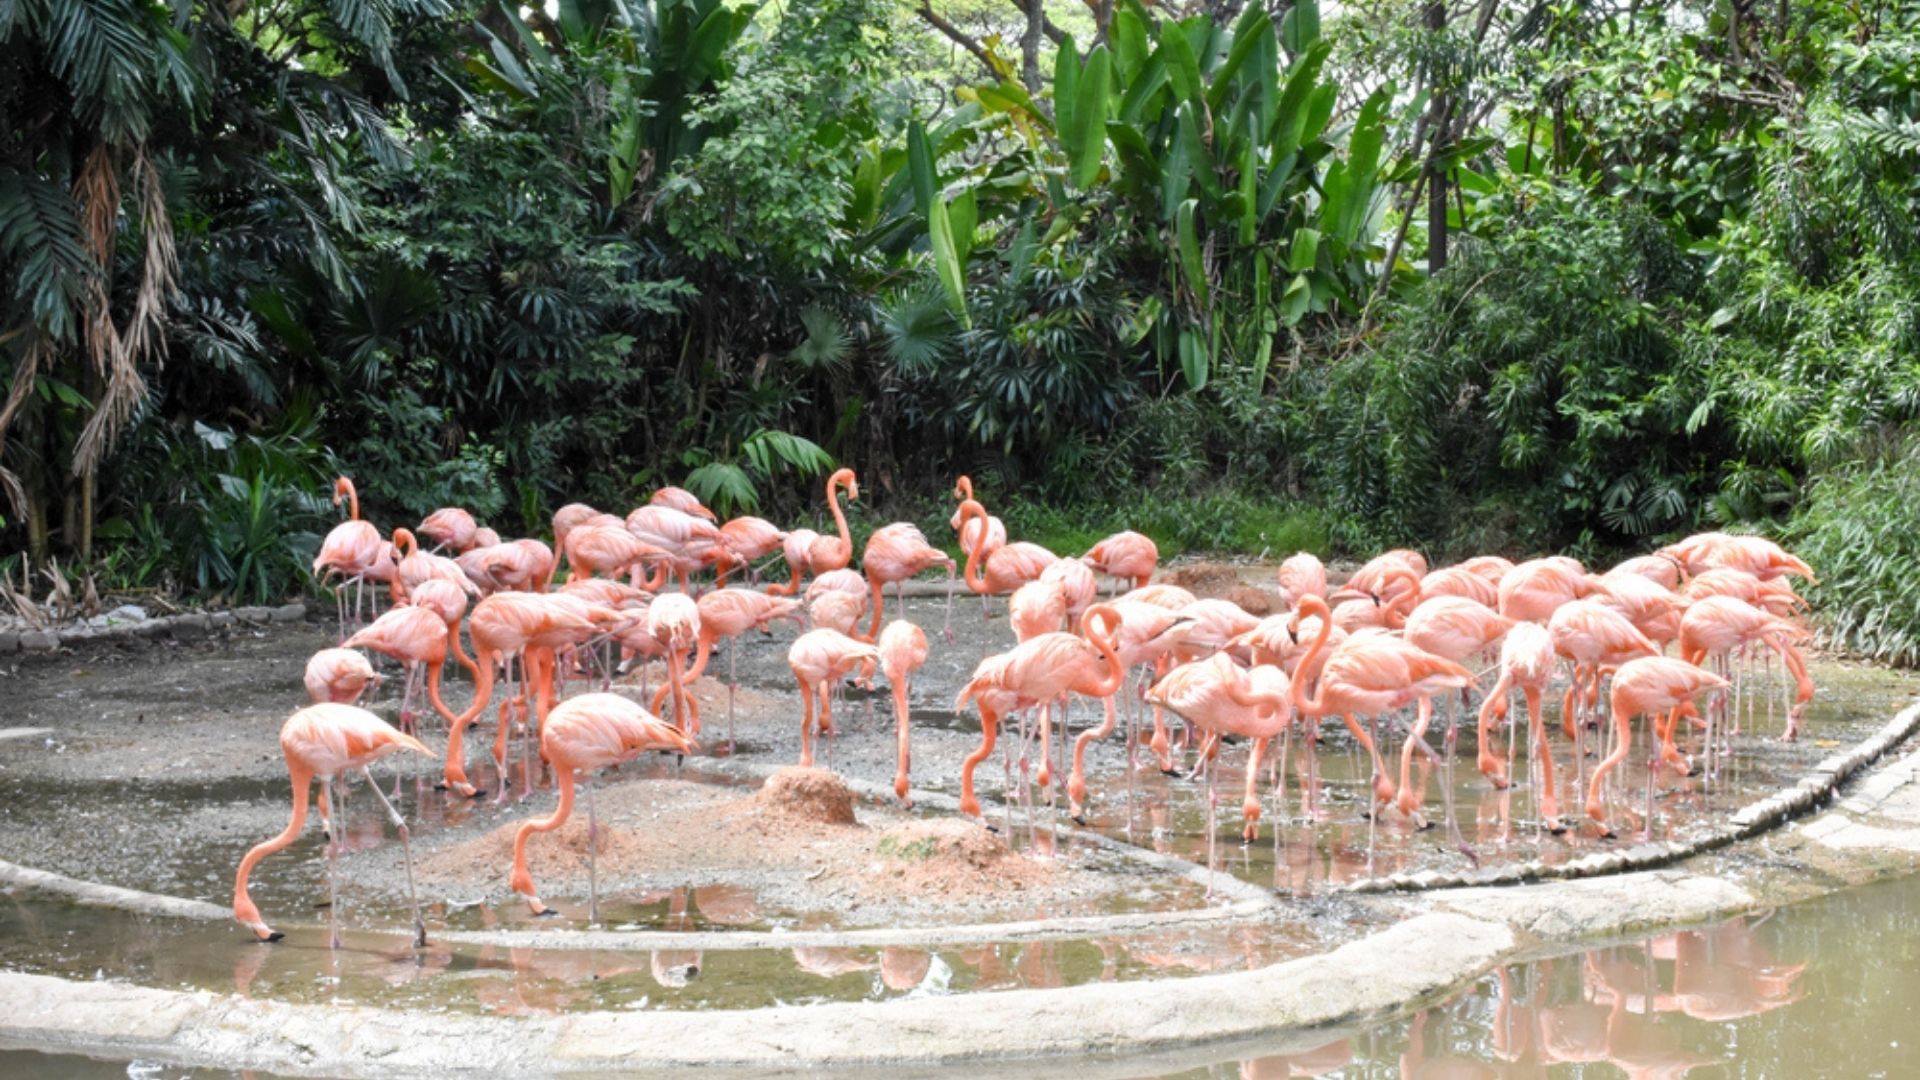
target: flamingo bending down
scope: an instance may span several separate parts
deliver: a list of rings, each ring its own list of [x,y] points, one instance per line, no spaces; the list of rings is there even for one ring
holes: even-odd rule
[[[648,631],[668,652],[668,685],[674,705],[674,726],[691,737],[699,732],[698,710],[687,691],[683,670],[689,667],[689,652],[697,647],[702,628],[700,608],[697,602],[685,593],[667,593],[656,597],[647,609]]]
[[[233,903],[234,917],[264,943],[284,937],[265,923],[247,891],[251,871],[262,859],[293,844],[304,828],[310,783],[317,778],[321,784],[321,798],[332,803],[332,780],[358,768],[396,826],[405,854],[409,891],[413,905],[416,946],[425,945],[424,925],[414,893],[408,827],[367,771],[367,766],[385,755],[403,750],[432,756],[431,751],[416,739],[398,731],[362,708],[336,703],[312,704],[293,714],[283,726],[279,737],[292,785],[292,811],[288,825],[280,834],[249,849],[236,872]],[[338,912],[336,870],[342,829],[330,831],[328,878],[331,911]],[[336,919],[329,944],[336,949],[340,946]]]
[[[1558,607],[1590,594],[1593,587],[1584,573],[1560,560],[1550,558],[1533,560],[1514,567],[1501,578],[1498,588],[1499,612],[1510,619],[1546,624]]]
[[[576,772],[590,772],[628,761],[651,750],[667,750],[686,755],[695,748],[691,738],[624,697],[609,693],[589,693],[564,701],[551,712],[541,730],[541,754],[555,768],[558,804],[549,818],[522,822],[515,834],[510,889],[526,898],[534,916],[556,914],[540,900],[526,862],[526,845],[532,833],[556,830],[567,820],[572,810]],[[589,920],[598,922],[596,853],[598,834],[590,786],[587,795],[588,814]]]
[[[1478,729],[1479,736],[1478,769],[1499,789],[1506,789],[1510,782],[1499,759],[1492,754],[1488,744],[1490,721],[1496,716],[1504,716],[1508,708],[1508,694],[1515,686],[1523,692],[1528,712],[1530,751],[1538,757],[1543,785],[1540,806],[1545,825],[1556,834],[1565,830],[1558,820],[1551,752],[1546,741],[1542,713],[1542,697],[1553,677],[1557,656],[1549,630],[1533,622],[1514,623],[1502,643],[1499,678],[1485,697],[1479,714]]]
[[[809,575],[815,575],[847,567],[852,555],[851,535],[836,491],[843,485],[846,489],[849,503],[859,499],[858,479],[852,469],[842,468],[829,475],[825,488],[826,498],[837,529],[837,536],[823,536],[810,528],[790,531],[783,542],[783,553],[790,569],[792,579],[784,584],[776,583],[768,585],[768,592],[789,597],[797,592],[803,579]]]
[[[1805,632],[1788,621],[1729,595],[1713,595],[1690,605],[1680,622],[1679,638],[1682,657],[1697,666],[1712,657],[1726,671],[1734,648],[1756,641],[1776,651],[1796,683],[1795,699],[1788,712],[1787,727],[1781,741],[1797,739],[1799,724],[1816,691],[1802,655],[1792,642]],[[1740,678],[1735,677],[1736,697]]]
[[[442,619],[447,631],[447,657],[455,660],[468,671],[470,678],[478,679],[478,667],[460,644],[460,629],[467,610],[467,596],[460,586],[448,581],[437,579],[423,583],[413,590],[411,604],[434,612]]]
[[[710,523],[717,522],[716,515],[700,502],[698,498],[684,488],[667,486],[655,490],[650,496],[649,505],[666,506],[705,520]]]
[[[1486,577],[1458,566],[1452,566],[1429,572],[1420,581],[1420,595],[1424,600],[1448,595],[1470,600],[1490,609],[1497,607],[1498,587]]]
[[[721,526],[720,545],[728,552],[731,564],[750,567],[749,574],[758,574],[751,569],[751,564],[781,550],[788,533],[765,520],[755,516],[739,516],[731,519]],[[718,584],[724,587],[729,566],[722,566]]]
[[[1173,712],[1217,740],[1228,734],[1252,739],[1243,800],[1243,838],[1249,842],[1257,837],[1261,808],[1256,795],[1259,764],[1268,741],[1285,730],[1292,717],[1288,679],[1278,668],[1265,664],[1250,671],[1239,666],[1226,653],[1217,653],[1203,661],[1181,665],[1147,691],[1147,700]],[[1209,867],[1212,863],[1212,846],[1216,766],[1210,763],[1208,769]],[[1210,755],[1202,753],[1202,761],[1209,761]]]
[[[1115,651],[1125,672],[1142,665],[1150,665],[1158,676],[1167,672],[1167,656],[1181,641],[1180,633],[1189,617],[1176,610],[1123,597],[1106,604],[1118,620],[1115,636]],[[1084,757],[1090,744],[1111,734],[1116,723],[1116,715],[1109,695],[1100,725],[1083,731],[1074,741],[1071,769],[1067,786],[1070,814],[1077,821],[1083,823],[1087,790],[1085,782]],[[1130,727],[1126,768],[1131,786],[1133,769],[1132,709],[1129,714]],[[1162,738],[1158,755],[1163,771],[1170,771],[1172,763]],[[1158,718],[1159,707],[1155,706],[1157,732],[1164,734],[1164,721]]]
[[[687,671],[680,676],[681,686],[691,685],[705,672],[716,640],[725,639],[729,642],[728,715],[728,746],[733,745],[733,714],[737,679],[736,658],[738,637],[752,629],[769,634],[773,620],[794,617],[800,601],[742,588],[719,588],[702,595],[696,602],[698,621],[696,652]],[[657,714],[671,691],[671,682],[657,690],[650,706]]]
[[[899,522],[881,527],[870,536],[862,553],[862,569],[871,591],[870,622],[863,639],[873,642],[879,631],[883,617],[885,584],[896,584],[902,618],[906,613],[903,582],[936,565],[945,565],[948,577],[948,602],[946,635],[951,636],[950,628],[954,561],[942,551],[931,546],[918,528],[911,523]]]
[[[1556,651],[1573,665],[1573,680],[1563,701],[1563,728],[1569,740],[1578,744],[1576,707],[1584,694],[1597,695],[1602,669],[1616,667],[1630,659],[1659,654],[1659,648],[1633,625],[1627,617],[1596,600],[1575,600],[1558,606],[1547,623]]]
[[[978,701],[983,733],[981,745],[963,761],[961,777],[961,812],[978,817],[981,810],[973,788],[973,772],[993,751],[1006,701],[986,694],[998,690],[1010,695],[1015,709],[1045,704],[1069,692],[1102,699],[1111,715],[1112,699],[1126,673],[1115,648],[1121,616],[1108,604],[1096,604],[1084,613],[1079,626],[1083,636],[1062,632],[1044,634],[1017,645],[1012,651],[983,659],[956,699],[955,712],[963,710],[969,701]],[[1049,759],[1043,728],[1042,761]]]
[[[916,625],[904,619],[897,619],[887,624],[879,635],[877,647],[881,669],[888,679],[895,711],[897,747],[897,768],[894,786],[897,798],[909,807],[910,735],[909,689],[911,677],[924,663],[928,654],[928,643],[924,632]]]
[[[1147,584],[1157,568],[1159,555],[1157,547],[1149,537],[1133,531],[1124,531],[1105,538],[1093,546],[1080,560],[1097,572],[1109,576],[1130,580],[1133,587],[1138,588]]]
[[[813,763],[813,736],[816,726],[821,735],[833,734],[830,708],[832,683],[859,665],[871,665],[881,660],[881,654],[874,646],[833,629],[817,628],[799,636],[789,648],[788,663],[799,685],[803,703],[802,738],[800,766],[811,767]]]
[[[1596,767],[1587,792],[1587,815],[1605,828],[1605,813],[1600,799],[1603,778],[1629,754],[1632,738],[1631,721],[1634,716],[1669,711],[1663,726],[1661,759],[1678,754],[1671,743],[1673,730],[1682,713],[1693,709],[1692,700],[1703,692],[1728,686],[1728,681],[1684,661],[1662,656],[1647,656],[1624,662],[1614,674],[1610,702],[1618,739],[1612,752]]]
[[[425,670],[428,697],[435,710],[451,724],[457,717],[442,699],[440,689],[442,668],[449,651],[447,625],[440,615],[430,608],[409,605],[391,609],[347,640],[345,648],[366,648],[399,661],[407,668],[407,678],[398,717],[402,730],[411,727],[415,716],[411,708],[422,666]]]

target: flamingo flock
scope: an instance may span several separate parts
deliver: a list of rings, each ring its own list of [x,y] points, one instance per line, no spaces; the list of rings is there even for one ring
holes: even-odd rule
[[[1494,753],[1494,733],[1521,692],[1543,824],[1563,832],[1543,701],[1562,686],[1562,728],[1576,773],[1584,773],[1589,729],[1599,729],[1598,761],[1576,792],[1593,829],[1610,836],[1607,776],[1632,754],[1634,718],[1647,716],[1651,767],[1691,773],[1680,721],[1702,728],[1707,771],[1774,696],[1753,663],[1779,658],[1791,680],[1782,738],[1795,739],[1814,690],[1801,650],[1805,605],[1789,579],[1814,580],[1808,564],[1765,538],[1706,532],[1597,573],[1562,555],[1519,563],[1488,555],[1433,570],[1415,550],[1382,553],[1335,588],[1318,557],[1300,552],[1281,563],[1276,584],[1283,610],[1264,618],[1162,581],[1154,541],[1134,531],[1117,532],[1075,559],[1015,540],[959,477],[952,525],[965,561],[959,566],[909,522],[873,531],[853,571],[854,545],[840,496],[859,499],[857,475],[841,468],[823,488],[836,532],[784,531],[758,517],[720,522],[688,491],[664,487],[623,518],[576,502],[553,515],[552,540],[504,539],[455,507],[385,536],[362,517],[351,480],[335,484],[349,517],[327,535],[312,565],[316,580],[334,583],[343,639],[308,662],[305,683],[313,703],[287,720],[280,737],[292,784],[292,813],[285,831],[248,851],[235,878],[234,917],[263,941],[278,938],[248,896],[248,877],[261,860],[299,838],[316,778],[322,824],[337,839],[333,782],[359,770],[406,843],[405,821],[373,783],[368,765],[394,752],[434,755],[451,797],[483,794],[469,776],[465,733],[495,706],[492,754],[504,800],[510,740],[519,733],[556,772],[560,803],[549,817],[518,826],[508,883],[536,915],[548,914],[526,865],[528,841],[569,819],[577,780],[646,752],[692,753],[702,727],[691,689],[722,639],[729,643],[728,745],[732,745],[735,641],[786,619],[807,626],[786,653],[801,699],[800,764],[812,765],[817,738],[832,735],[835,689],[849,677],[870,688],[878,672],[891,686],[897,748],[893,792],[906,805],[911,785],[909,685],[929,656],[929,634],[906,618],[904,582],[939,567],[948,573],[948,626],[955,578],[980,597],[1005,596],[1014,645],[979,661],[953,705],[979,713],[982,741],[958,768],[961,813],[984,820],[974,774],[1018,717],[1022,795],[1035,742],[1041,791],[1065,790],[1073,818],[1084,825],[1092,802],[1084,755],[1126,721],[1126,796],[1131,801],[1136,765],[1205,776],[1211,845],[1220,757],[1229,745],[1247,745],[1241,835],[1258,835],[1260,763],[1296,734],[1314,746],[1323,720],[1338,718],[1369,760],[1370,823],[1396,814],[1421,827],[1427,776],[1413,777],[1415,758],[1449,757],[1477,693],[1478,770],[1493,787],[1507,788],[1512,761]],[[361,649],[399,661],[407,671],[396,728],[355,704],[380,678]],[[450,661],[470,672],[472,698],[457,712],[444,701],[442,675]],[[1098,701],[1101,717],[1072,736],[1066,709],[1073,696]],[[641,665],[641,700],[610,692],[614,670]],[[1389,769],[1382,745],[1407,711],[1397,770]],[[760,565],[778,554],[789,572],[758,588]],[[420,739],[431,716],[446,724],[440,752]],[[600,681],[602,689],[561,699],[571,677]],[[1426,743],[1438,709],[1445,717],[1443,752]],[[644,672],[657,659],[667,674],[649,699]],[[597,918],[597,881],[589,842],[589,918]],[[1100,576],[1126,591],[1100,599]],[[896,591],[895,618],[885,618],[886,586]],[[339,848],[329,844],[329,889]]]

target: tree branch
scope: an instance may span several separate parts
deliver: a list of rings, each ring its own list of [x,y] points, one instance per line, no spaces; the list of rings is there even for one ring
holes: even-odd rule
[[[999,74],[991,55],[981,42],[933,11],[930,0],[922,0],[917,12],[923,20],[944,36],[970,53],[984,66],[991,77],[998,78]]]

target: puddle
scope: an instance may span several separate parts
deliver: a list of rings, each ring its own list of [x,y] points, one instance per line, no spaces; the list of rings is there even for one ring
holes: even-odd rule
[[[229,926],[152,918],[19,895],[0,898],[0,968],[22,972],[225,993],[292,1002],[370,1005],[419,1011],[512,1015],[600,1009],[727,1009],[1030,988],[1055,988],[1102,981],[1181,976],[1259,967],[1324,949],[1328,931],[1308,925],[1206,926],[1171,932],[941,947],[775,948],[625,950],[529,949],[439,941],[416,951],[407,936],[346,930],[342,950],[330,950],[323,927],[291,928],[284,940],[270,946],[255,943]],[[711,913],[741,898],[724,890],[672,890],[658,902],[675,913],[663,929],[697,930],[692,914],[705,904]]]

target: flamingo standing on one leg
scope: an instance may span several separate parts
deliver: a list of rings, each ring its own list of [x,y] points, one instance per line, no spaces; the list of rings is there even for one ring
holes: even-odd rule
[[[821,735],[832,735],[831,706],[831,683],[858,666],[875,664],[882,658],[879,650],[873,646],[833,629],[817,628],[799,636],[788,649],[788,662],[799,686],[803,704],[802,737],[800,765],[807,768],[813,766],[813,736],[816,728]]]
[[[851,535],[836,491],[843,485],[846,489],[849,503],[859,499],[857,476],[851,468],[841,468],[827,478],[825,493],[837,530],[836,536],[823,536],[810,528],[790,531],[783,542],[783,552],[791,573],[790,582],[769,584],[768,592],[789,597],[797,592],[805,577],[847,567],[852,557]]]
[[[1620,666],[1613,678],[1610,702],[1617,735],[1615,748],[1595,769],[1587,790],[1587,815],[1607,830],[1601,793],[1604,776],[1629,755],[1632,738],[1631,721],[1635,715],[1669,712],[1664,724],[1669,736],[1679,717],[1700,693],[1729,686],[1728,681],[1684,661],[1662,656],[1647,656],[1628,661]]]
[[[871,594],[870,621],[863,639],[871,641],[876,638],[883,620],[884,586],[890,583],[897,585],[901,617],[906,615],[903,582],[936,565],[945,565],[948,577],[947,634],[951,634],[950,627],[954,561],[942,551],[931,546],[918,528],[911,523],[899,522],[881,527],[869,537],[862,555],[862,570],[869,585]]]
[[[541,754],[554,767],[559,799],[555,810],[548,818],[523,822],[515,832],[510,887],[515,894],[525,897],[534,916],[555,914],[539,898],[526,861],[526,844],[533,833],[555,831],[569,818],[573,804],[576,772],[590,772],[629,761],[648,751],[664,750],[686,755],[695,748],[691,738],[624,697],[609,693],[590,693],[564,701],[552,711],[541,731]],[[588,814],[589,920],[598,922],[596,853],[598,833],[590,786],[587,795]]]
[[[304,827],[311,781],[321,780],[321,798],[332,801],[332,780],[358,768],[396,825],[405,855],[410,897],[413,902],[416,945],[425,945],[424,926],[413,888],[408,828],[367,771],[367,766],[387,754],[404,750],[432,756],[431,751],[416,739],[400,732],[362,708],[336,703],[313,704],[293,714],[282,727],[280,741],[292,784],[292,811],[288,825],[280,834],[251,848],[243,858],[236,873],[233,904],[234,917],[264,942],[278,941],[282,936],[265,923],[249,895],[248,881],[253,868],[264,858],[293,844]],[[337,900],[336,868],[340,838],[336,832],[330,842],[328,869],[330,902]],[[334,949],[340,946],[336,921],[330,944]]]
[[[911,677],[924,663],[928,654],[928,643],[924,632],[916,625],[904,619],[895,619],[880,632],[877,645],[881,668],[888,679],[895,709],[897,748],[897,768],[894,786],[897,798],[909,807],[910,735],[909,689]]]

